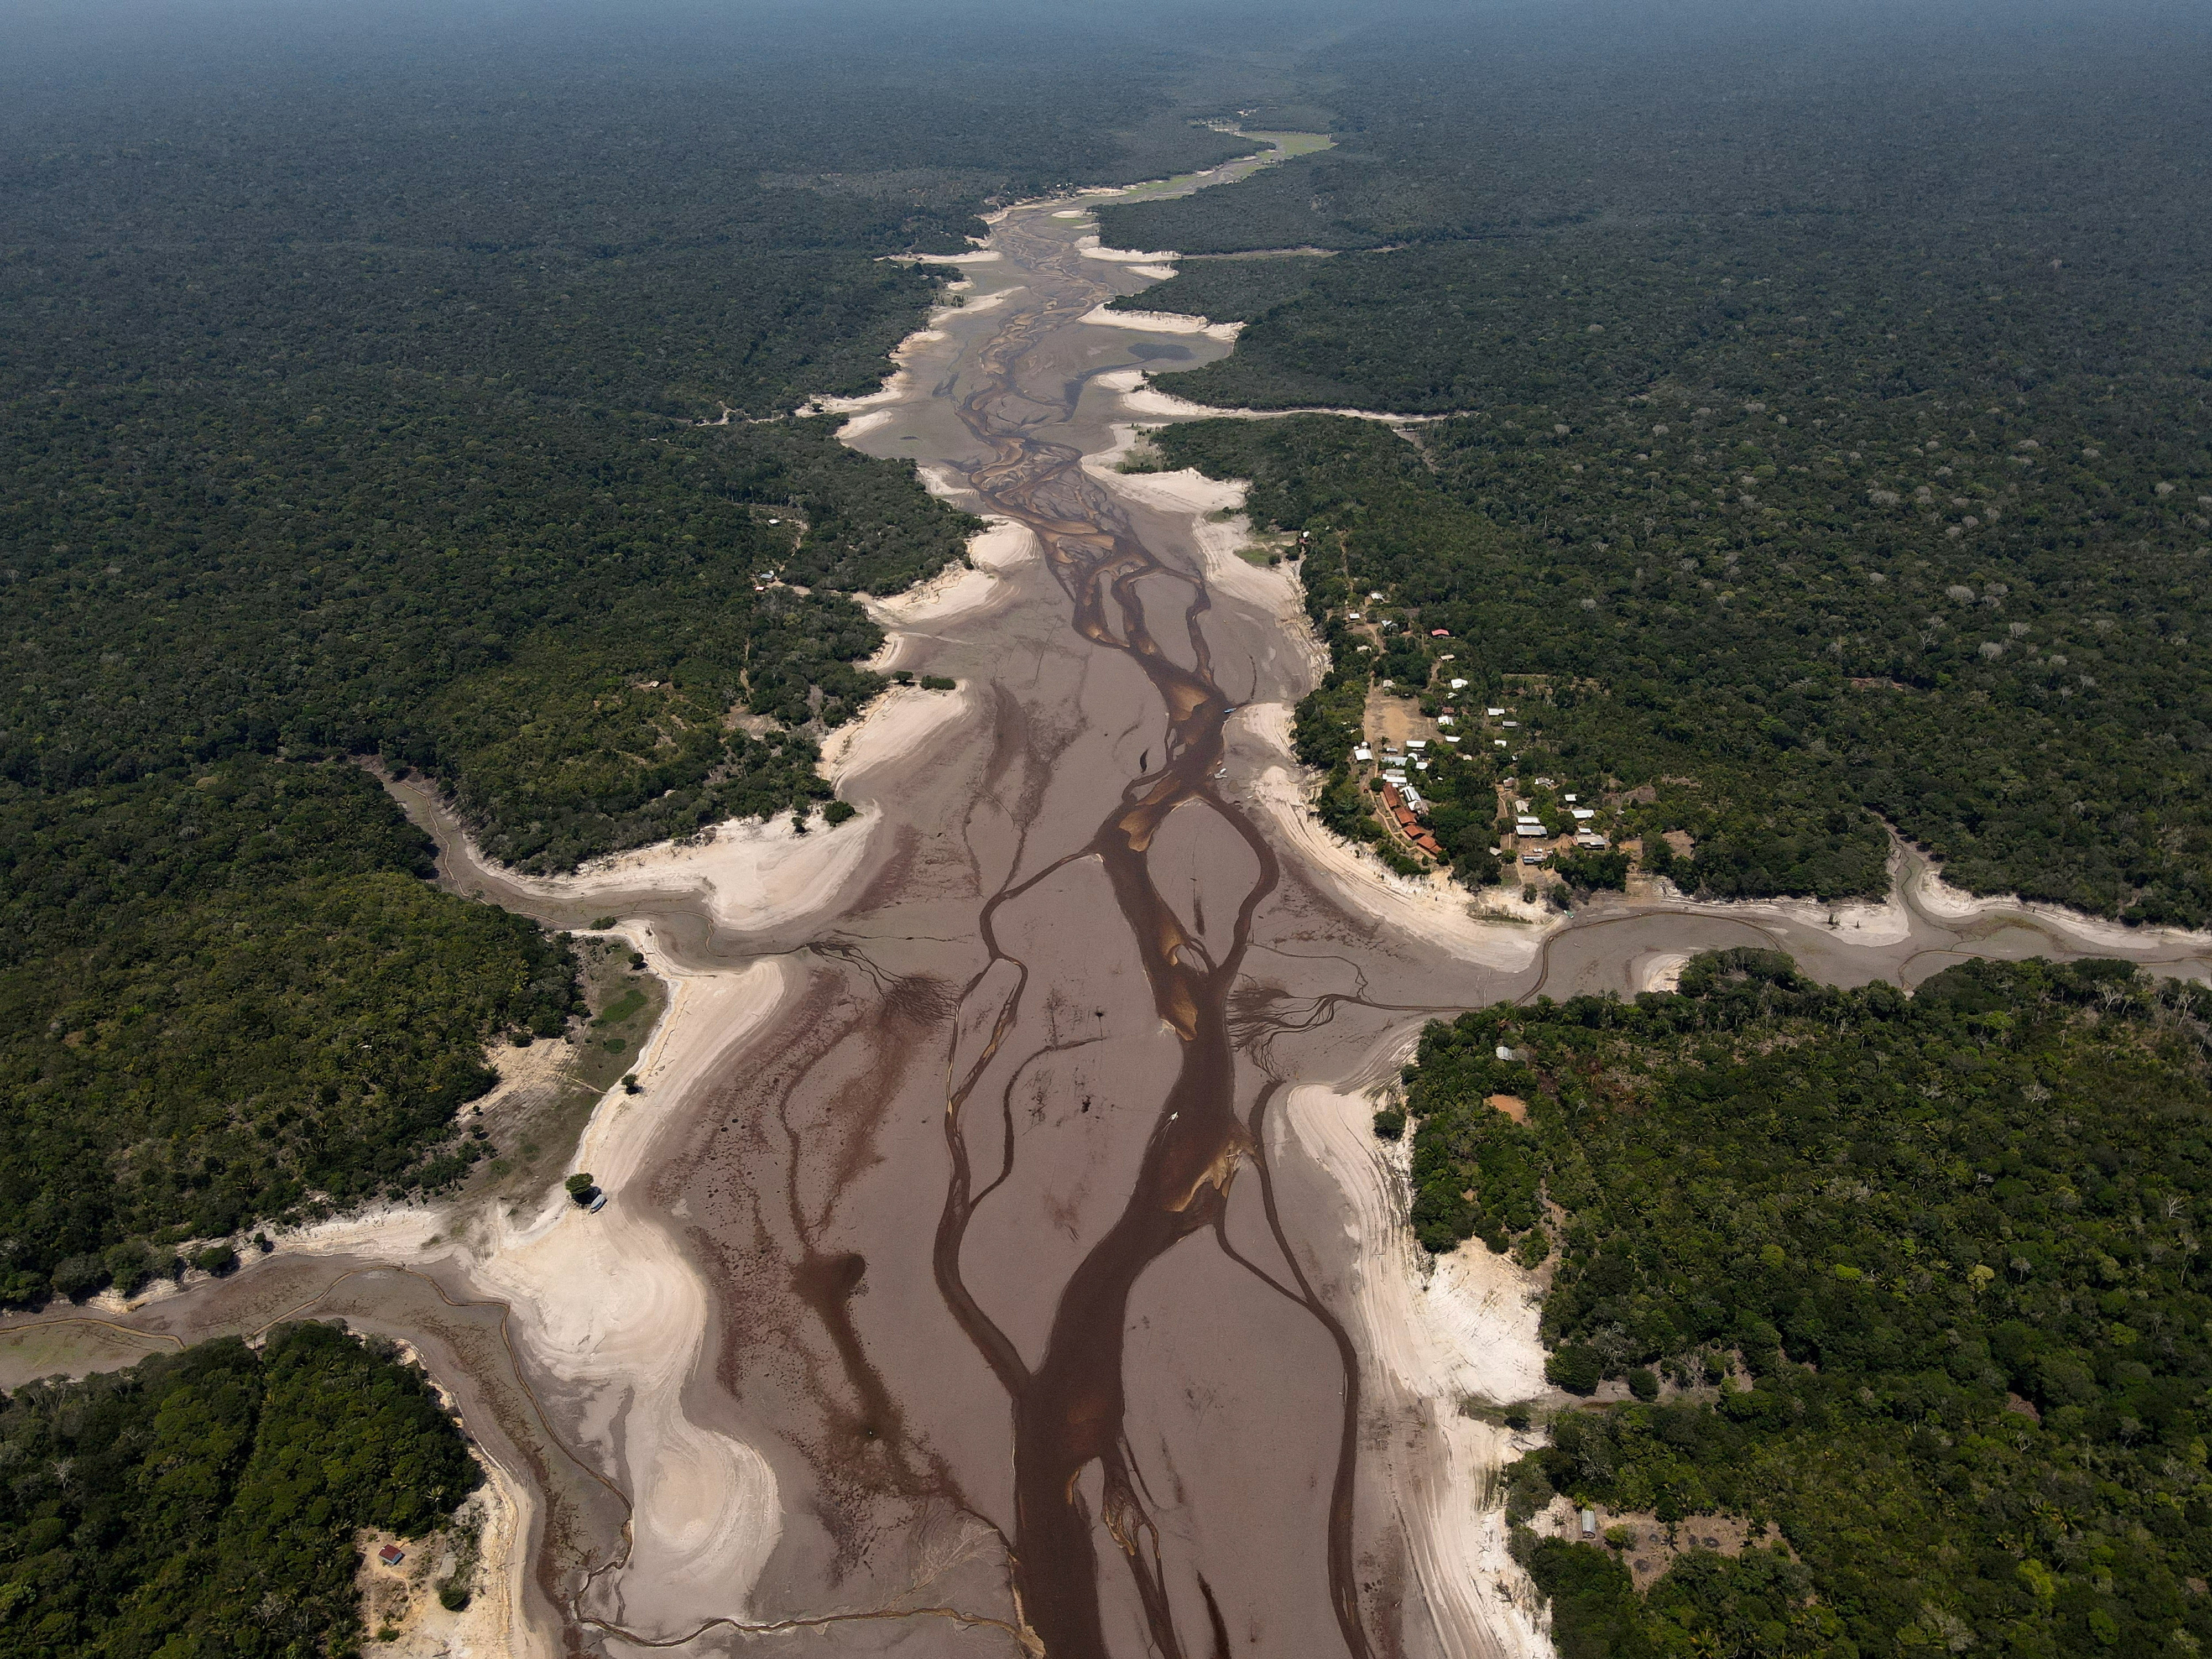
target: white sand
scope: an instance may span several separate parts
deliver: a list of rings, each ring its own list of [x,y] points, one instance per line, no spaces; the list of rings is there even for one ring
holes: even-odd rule
[[[1212,323],[1204,317],[1183,313],[1115,310],[1102,303],[1078,319],[1080,323],[1119,327],[1139,332],[1194,334],[1222,340],[1235,340],[1246,326],[1243,321]],[[1117,377],[1100,376],[1100,380],[1111,381]],[[1129,371],[1133,380],[1142,371]],[[1151,271],[1139,268],[1140,274],[1152,275]]]
[[[899,401],[908,396],[912,387],[912,375],[902,367],[888,376],[877,392],[855,397],[817,396],[794,411],[799,416],[838,413],[861,414]],[[841,428],[841,438],[846,428]]]
[[[968,685],[951,693],[896,686],[874,701],[860,719],[831,734],[823,748],[823,771],[839,787],[864,779],[875,767],[890,760],[907,760],[981,704],[979,696]]]
[[[610,1196],[597,1215],[577,1209],[554,1184],[532,1212],[479,1218],[464,1239],[436,1238],[454,1219],[441,1209],[397,1209],[325,1224],[288,1245],[327,1250],[372,1248],[400,1255],[437,1249],[461,1261],[483,1291],[510,1302],[514,1336],[542,1366],[587,1401],[582,1437],[621,1478],[635,1506],[631,1556],[605,1588],[622,1597],[629,1625],[647,1610],[656,1632],[671,1635],[710,1617],[743,1617],[756,1579],[781,1534],[781,1516],[772,1469],[750,1445],[690,1421],[682,1395],[701,1363],[710,1297],[706,1282],[644,1192],[659,1141],[693,1115],[696,1094],[773,1011],[784,992],[786,968],[775,959],[737,970],[690,971],[660,952],[649,927],[632,923],[618,930],[672,988],[668,1009],[639,1059],[640,1095],[610,1091],[586,1126],[575,1160]],[[828,907],[863,863],[875,814],[865,806],[860,817],[834,831],[795,835],[788,821],[726,823],[702,847],[659,846],[600,860],[569,878],[543,879],[500,873],[518,884],[570,900],[617,890],[690,894],[720,922],[746,929],[788,922]],[[848,782],[949,728],[971,704],[970,694],[896,690],[824,745],[830,776]],[[976,538],[971,550],[987,581],[1036,552],[1027,532],[1003,525]],[[955,600],[947,592],[906,599],[907,620],[940,617]]]
[[[860,437],[890,423],[897,418],[896,412],[887,409],[878,409],[856,415],[839,428],[837,435],[841,441],[850,443]]]
[[[1914,900],[1929,915],[1948,922],[1964,921],[2007,911],[2031,916],[2091,946],[2134,954],[2157,950],[2212,951],[2212,933],[2164,927],[2133,927],[2042,902],[2024,901],[2014,895],[1977,896],[1946,883],[1936,867],[1917,858],[1910,861],[1905,879]]]
[[[860,595],[861,603],[887,635],[885,643],[866,665],[881,673],[906,665],[930,635],[956,619],[988,612],[1012,601],[1017,588],[1007,578],[1015,571],[1042,556],[1041,545],[1030,529],[1007,519],[994,519],[988,528],[969,539],[966,564],[951,566],[924,583],[886,599]],[[957,477],[939,477],[933,469],[922,469],[923,483],[933,493],[943,496],[969,493]]]
[[[450,1650],[456,1659],[551,1659],[557,1648],[548,1634],[532,1626],[526,1618],[522,1600],[527,1576],[526,1549],[536,1508],[526,1486],[495,1462],[484,1459],[489,1478],[478,1498],[484,1519],[480,1541],[477,1591],[468,1607],[458,1615]]]
[[[1016,285],[1000,289],[967,300],[963,304],[939,313],[939,316],[967,316],[997,308],[1009,302],[1016,296],[1028,291],[1026,285]],[[970,284],[963,283],[951,285],[956,289],[969,288]]]
[[[665,842],[592,860],[573,875],[543,878],[499,868],[499,878],[516,888],[553,900],[575,902],[647,888],[661,896],[690,895],[720,924],[744,931],[783,925],[829,908],[841,886],[864,860],[875,816],[864,808],[859,818],[830,831],[816,825],[807,835],[797,835],[787,816],[767,821],[732,820],[716,826],[712,839],[690,846]],[[480,864],[486,863],[471,842],[471,852]]]
[[[1304,1085],[1287,1094],[1282,1133],[1336,1180],[1346,1197],[1346,1231],[1358,1251],[1348,1312],[1379,1408],[1421,1431],[1410,1448],[1401,1433],[1382,1463],[1426,1602],[1449,1659],[1499,1659],[1551,1653],[1532,1586],[1508,1553],[1505,1517],[1493,1500],[1499,1470],[1540,1441],[1459,1413],[1462,1398],[1504,1406],[1546,1392],[1534,1278],[1474,1242],[1430,1269],[1406,1222],[1407,1143],[1383,1144],[1371,1132],[1373,1102],[1362,1094]],[[1409,1033],[1391,1059],[1401,1060],[1413,1039]]]
[[[2063,935],[2079,948],[2138,957],[2156,953],[2212,953],[2212,933],[2178,928],[2129,926],[2046,902],[2024,901],[2015,895],[1976,896],[1950,885],[1923,856],[1899,847],[1890,858],[1891,890],[1882,901],[1852,900],[1830,904],[1801,897],[1737,901],[1684,900],[1670,884],[1664,889],[1693,915],[1733,917],[1771,917],[1828,934],[1848,945],[1898,945],[1911,937],[1915,906],[1929,918],[1948,926],[2003,915],[2029,918]]]
[[[1181,256],[1173,251],[1140,251],[1105,248],[1100,246],[1097,234],[1092,233],[1079,239],[1077,244],[1079,252],[1085,257],[1107,262],[1135,266],[1172,266]]]
[[[1189,533],[1210,587],[1272,613],[1291,638],[1312,642],[1301,588],[1292,566],[1256,564],[1240,556],[1240,550],[1253,544],[1255,532],[1243,512],[1246,491],[1243,482],[1215,480],[1191,468],[1170,472],[1123,474],[1112,470],[1127,452],[1133,428],[1117,426],[1115,448],[1084,458],[1084,469],[1114,493],[1148,507],[1189,514]],[[1206,516],[1218,511],[1233,514],[1231,518],[1214,521]],[[1313,660],[1322,668],[1316,644]]]
[[[1268,410],[1207,406],[1162,392],[1148,380],[1122,393],[1122,408],[1137,416],[1183,419],[1229,418],[1252,419],[1277,419],[1296,415],[1322,414],[1370,420],[1394,426],[1421,424],[1449,418],[1446,415],[1407,414],[1346,407],[1308,406]],[[1142,376],[1145,371],[1131,371],[1133,375]],[[1102,382],[1115,377],[1100,376]]]
[[[515,1340],[587,1403],[580,1438],[608,1467],[621,1466],[635,1505],[632,1553],[614,1579],[630,1622],[649,1615],[656,1632],[666,1635],[710,1616],[738,1614],[781,1531],[775,1481],[765,1458],[742,1442],[695,1424],[684,1413],[682,1391],[701,1364],[710,1302],[707,1282],[647,1199],[647,1184],[657,1144],[690,1115],[696,1091],[712,1078],[716,1062],[770,1015],[785,989],[783,964],[767,961],[739,972],[689,973],[659,954],[641,929],[629,934],[655,973],[673,984],[671,1008],[640,1061],[641,1095],[611,1090],[586,1127],[575,1161],[609,1195],[598,1214],[579,1209],[555,1186],[535,1214],[488,1218],[471,1277],[512,1304]]]

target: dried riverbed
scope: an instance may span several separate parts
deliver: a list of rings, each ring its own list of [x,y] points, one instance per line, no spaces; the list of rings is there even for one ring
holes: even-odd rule
[[[1405,1236],[1397,1156],[1367,1133],[1368,1090],[1393,1076],[1425,1018],[1515,995],[1645,988],[1698,948],[1771,942],[1826,980],[1915,981],[1962,955],[2125,953],[2206,978],[2206,944],[1958,900],[1906,854],[1888,907],[1614,905],[1545,928],[1480,921],[1450,887],[1401,879],[1316,831],[1282,739],[1316,665],[1291,573],[1243,563],[1222,487],[1188,478],[1121,478],[1097,462],[1125,443],[1143,364],[1204,361],[1233,349],[1220,334],[1097,310],[1157,278],[1157,266],[1098,252],[1079,202],[1011,210],[963,268],[967,300],[903,347],[892,385],[856,412],[851,442],[918,461],[945,494],[997,520],[972,572],[881,608],[896,666],[957,679],[956,693],[896,692],[832,748],[833,769],[861,817],[833,832],[732,825],[708,846],[634,854],[560,882],[491,869],[427,800],[447,883],[564,927],[611,914],[673,990],[670,1012],[640,1065],[645,1093],[603,1102],[579,1155],[613,1196],[596,1217],[560,1201],[364,1218],[296,1243],[231,1279],[91,1323],[0,1334],[32,1369],[123,1363],[145,1346],[325,1312],[414,1341],[522,1494],[529,1571],[512,1587],[511,1650],[1417,1656],[1536,1654],[1547,1645],[1483,1492],[1513,1437],[1458,1411],[1461,1398],[1522,1399],[1541,1386],[1528,1285],[1481,1247],[1431,1272]]]

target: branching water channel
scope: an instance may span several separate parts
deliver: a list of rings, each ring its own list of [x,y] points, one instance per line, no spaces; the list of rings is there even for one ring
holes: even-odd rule
[[[1030,230],[1018,211],[1000,224],[994,245],[1028,275],[1033,297],[981,351],[959,416],[991,453],[968,477],[990,507],[1032,529],[1070,602],[1073,628],[1091,645],[1127,654],[1151,683],[1168,722],[1162,762],[1132,779],[1088,843],[991,896],[978,920],[992,963],[966,987],[965,998],[996,997],[981,1021],[989,1034],[973,1056],[956,1056],[949,1071],[945,1127],[953,1167],[933,1253],[936,1278],[950,1310],[1006,1391],[1013,1411],[1016,1494],[1014,1572],[1024,1616],[1054,1659],[1104,1659],[1094,1522],[1118,1544],[1159,1653],[1228,1652],[1228,1636],[1211,1589],[1201,1583],[1212,1629],[1195,1650],[1176,1623],[1155,1529],[1124,1438],[1123,1345],[1131,1288],[1146,1268],[1179,1241],[1209,1228],[1235,1257],[1222,1224],[1228,1186],[1247,1162],[1266,1180],[1261,1122],[1273,1085],[1240,1111],[1228,1004],[1249,947],[1253,915],[1279,879],[1275,852],[1244,813],[1214,788],[1231,703],[1214,680],[1204,623],[1211,601],[1202,574],[1168,567],[1147,548],[1109,492],[1083,472],[1079,451],[1036,434],[1073,415],[1073,404],[1024,387],[1021,372],[1036,342],[1099,304],[1112,290],[1083,273],[1081,254],[1065,240]],[[1030,975],[1000,942],[997,913],[1078,859],[1100,862],[1161,1018],[1180,1042],[1180,1066],[1155,1119],[1124,1208],[1062,1287],[1042,1358],[1031,1367],[967,1289],[960,1255],[971,1216],[1012,1171],[1012,1080],[998,1106],[1006,1122],[1001,1166],[978,1188],[967,1142],[975,1091],[1016,1024]],[[1147,854],[1170,813],[1190,804],[1216,814],[1249,848],[1258,867],[1218,961],[1183,924],[1153,882]],[[1288,1285],[1236,1256],[1327,1328],[1344,1365],[1343,1425],[1328,1524],[1330,1589],[1346,1651],[1367,1656],[1352,1567],[1352,1492],[1359,1378],[1351,1340],[1297,1272],[1269,1204],[1268,1215],[1295,1280]],[[1147,619],[1146,591],[1176,594],[1193,665],[1164,651]],[[1077,1482],[1094,1462],[1103,1473],[1103,1516],[1091,1516]]]

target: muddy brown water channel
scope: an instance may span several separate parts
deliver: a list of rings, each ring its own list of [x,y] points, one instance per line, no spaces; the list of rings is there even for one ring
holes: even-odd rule
[[[1083,464],[1111,447],[1130,368],[1222,356],[1223,340],[1084,320],[1101,301],[1152,280],[1085,248],[1086,220],[1053,203],[1004,215],[962,309],[907,346],[898,389],[851,430],[858,447],[925,463],[957,501],[1033,532],[1037,556],[1006,569],[981,606],[923,613],[898,635],[896,667],[957,679],[945,719],[847,780],[865,849],[825,896],[748,923],[650,871],[572,898],[483,867],[449,823],[413,801],[441,840],[442,879],[562,927],[616,913],[690,973],[780,963],[780,988],[665,1109],[645,1177],[623,1196],[696,1264],[713,1292],[702,1358],[680,1389],[683,1418],[766,1459],[781,1515],[758,1576],[731,1567],[725,1609],[671,1613],[623,1573],[636,1492],[623,1416],[565,1383],[562,1357],[458,1267],[356,1254],[267,1266],[107,1321],[83,1364],[124,1364],[153,1342],[259,1325],[306,1306],[413,1339],[539,1506],[528,1608],[558,1651],[1048,1653],[1055,1659],[1491,1655],[1523,1650],[1511,1625],[1442,1595],[1402,1495],[1407,1468],[1434,1464],[1438,1412],[1381,1374],[1354,1296],[1362,1275],[1406,1270],[1349,1234],[1344,1172],[1319,1166],[1283,1123],[1290,1090],[1315,1082],[1350,1092],[1388,1079],[1422,1019],[1520,994],[1638,990],[1657,965],[1700,948],[1766,942],[1832,982],[1917,981],[1966,955],[2126,954],[2204,979],[2201,942],[2153,939],[2014,911],[1959,919],[1912,900],[1882,921],[1799,909],[1625,904],[1593,909],[1540,944],[1527,928],[1425,927],[1419,908],[1374,902],[1385,883],[1286,837],[1257,802],[1286,761],[1268,733],[1313,678],[1290,576],[1206,563],[1195,515]],[[58,1323],[21,1350],[51,1370],[67,1334]]]
[[[989,1036],[955,1061],[945,1123],[952,1172],[933,1257],[938,1285],[954,1317],[1012,1404],[1015,1500],[1012,1565],[1025,1616],[1048,1654],[1102,1659],[1109,1650],[1098,1582],[1102,1526],[1135,1595],[1152,1647],[1167,1656],[1192,1649],[1170,1589],[1173,1571],[1128,1434],[1125,1344],[1132,1290],[1141,1273],[1188,1237],[1210,1232],[1224,1255],[1306,1311],[1328,1334],[1342,1364],[1341,1424],[1327,1523],[1328,1596],[1347,1652],[1366,1655],[1351,1547],[1352,1472],[1359,1380],[1349,1336],[1304,1282],[1273,1215],[1268,1226],[1287,1273],[1274,1276],[1237,1253],[1224,1231],[1226,1194],[1242,1164],[1264,1161],[1259,1124],[1272,1088],[1241,1111],[1228,1008],[1251,944],[1253,915],[1279,880],[1277,858],[1254,823],[1215,789],[1231,702],[1216,680],[1203,620],[1212,603],[1204,580],[1155,557],[1113,497],[1083,472],[1079,448],[1037,435],[1035,428],[1072,418],[1083,378],[1068,382],[1061,407],[1048,407],[1022,386],[1019,371],[1040,336],[1077,319],[1113,291],[1082,272],[1080,253],[1014,217],[996,238],[1000,252],[1027,271],[1036,301],[983,349],[959,406],[962,423],[992,454],[965,474],[982,501],[1036,533],[1084,641],[1121,654],[1140,670],[1159,704],[1161,765],[1130,779],[1086,844],[994,895],[979,918],[990,962],[965,988],[963,1012]],[[1096,861],[1110,889],[1111,911],[1091,910],[1092,930],[1119,920],[1159,1018],[1177,1045],[1173,1080],[1161,1102],[1127,1113],[1148,1128],[1122,1210],[1083,1255],[1060,1291],[1042,1352],[1032,1364],[969,1289],[962,1253],[976,1206],[1012,1176],[1020,1142],[1012,1122],[1018,1066],[990,1103],[975,1094],[1019,1023],[1030,975],[999,936],[997,916],[1076,860]],[[1187,927],[1155,881],[1149,855],[1170,814],[1187,806],[1206,814],[1246,847],[1253,866],[1218,958],[1203,939],[1200,902]],[[969,1145],[971,1111],[999,1107],[1000,1169],[979,1192]],[[1221,1601],[1201,1569],[1191,1568],[1206,1610],[1205,1646],[1223,1652],[1231,1645]],[[1188,666],[1160,648],[1146,615],[1148,590],[1188,642]],[[1096,1510],[1079,1484],[1094,1468],[1099,1487]]]

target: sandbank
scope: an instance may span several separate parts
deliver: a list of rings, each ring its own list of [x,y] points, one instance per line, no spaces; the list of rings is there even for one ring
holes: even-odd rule
[[[1345,1229],[1356,1260],[1347,1309],[1381,1408],[1419,1433],[1398,1433],[1380,1459],[1437,1636],[1450,1659],[1549,1654],[1533,1586],[1510,1555],[1504,1514],[1493,1498],[1500,1470],[1542,1440],[1461,1413],[1462,1401],[1498,1406],[1535,1399],[1545,1393],[1536,1279],[1475,1241],[1431,1265],[1406,1223],[1407,1143],[1382,1143],[1372,1132],[1373,1102],[1364,1094],[1308,1085],[1288,1091],[1281,1132],[1336,1181],[1346,1200]],[[1402,1061],[1413,1039],[1407,1036],[1388,1058]]]
[[[896,686],[872,702],[860,719],[833,733],[823,747],[823,772],[839,787],[862,779],[879,763],[904,759],[926,746],[942,730],[957,723],[978,702],[971,688],[948,692]]]
[[[1078,250],[1084,257],[1105,262],[1135,266],[1166,266],[1171,268],[1180,256],[1173,251],[1145,251],[1115,249],[1102,246],[1096,232],[1082,236],[1076,244]]]
[[[1243,321],[1214,323],[1202,316],[1183,313],[1115,310],[1103,303],[1078,319],[1080,323],[1119,327],[1143,332],[1194,334],[1226,341],[1236,339],[1246,325]],[[1136,274],[1154,275],[1152,271],[1139,267]]]
[[[1143,381],[1122,393],[1122,406],[1130,413],[1142,416],[1187,419],[1231,418],[1259,420],[1285,418],[1291,416],[1321,414],[1368,420],[1394,426],[1428,423],[1451,417],[1444,414],[1411,414],[1334,406],[1303,406],[1275,410],[1216,407],[1199,404],[1162,391],[1141,370],[1130,372]]]
[[[888,635],[884,644],[866,665],[882,673],[904,665],[928,630],[939,629],[955,620],[983,613],[1012,598],[1012,587],[1006,577],[1042,556],[1042,549],[1030,529],[1011,520],[997,520],[969,539],[965,564],[949,566],[934,577],[903,592],[883,599],[860,595],[861,603]],[[923,482],[937,495],[953,494],[922,468]]]
[[[1243,512],[1246,490],[1242,482],[1216,480],[1191,468],[1176,471],[1123,474],[1112,469],[1129,447],[1125,440],[1110,450],[1085,458],[1084,469],[1115,493],[1146,506],[1190,515],[1188,534],[1212,590],[1235,597],[1274,616],[1289,637],[1311,647],[1306,653],[1318,672],[1326,668],[1304,615],[1302,589],[1291,564],[1259,565],[1241,556],[1241,550],[1252,544],[1253,528]],[[1208,515],[1224,512],[1235,515],[1220,520]],[[1117,436],[1133,428],[1115,428]]]
[[[2159,947],[2212,952],[2212,932],[2155,926],[2132,926],[2040,901],[2026,901],[2014,895],[1976,896],[1947,883],[1937,866],[1917,854],[1908,860],[1903,887],[1911,903],[1931,918],[1953,924],[2007,913],[2026,915],[2074,935],[2087,944],[2131,954]]]
[[[734,929],[763,930],[794,922],[833,904],[841,887],[864,860],[874,814],[864,805],[857,819],[833,830],[799,834],[787,816],[768,820],[732,819],[714,827],[710,837],[692,844],[665,842],[593,860],[570,876],[530,877],[493,864],[470,843],[476,866],[514,891],[556,903],[577,904],[649,890],[657,898],[692,897],[714,921]]]
[[[1001,261],[1004,256],[998,250],[979,248],[959,253],[932,253],[904,254],[884,256],[887,262],[917,264],[944,264],[959,265],[975,265]]]
[[[472,1279],[511,1303],[514,1337],[581,1407],[580,1444],[617,1476],[633,1502],[632,1545],[625,1561],[592,1585],[593,1612],[625,1611],[619,1623],[661,1638],[714,1616],[739,1617],[782,1528],[775,1481],[766,1459],[745,1443],[696,1424],[684,1413],[683,1391],[701,1363],[709,1310],[710,1288],[648,1196],[649,1176],[664,1134],[684,1121],[718,1062],[768,1018],[782,996],[787,969],[776,960],[738,970],[691,971],[658,952],[643,929],[629,937],[672,990],[669,1010],[640,1060],[641,1094],[611,1090],[586,1127],[574,1161],[608,1195],[603,1210],[587,1213],[555,1188],[533,1215],[488,1217],[469,1240]]]

